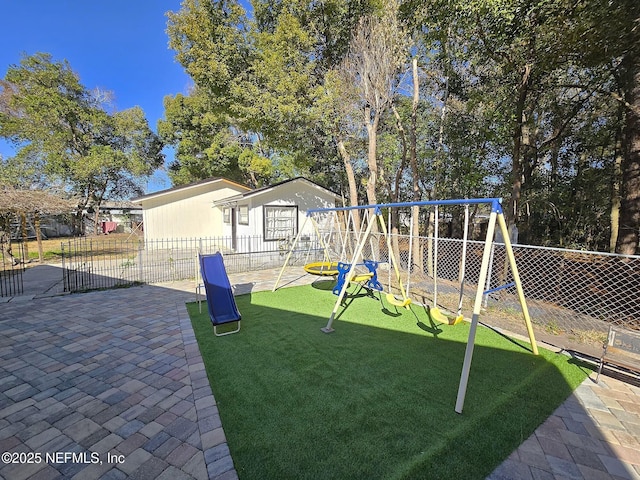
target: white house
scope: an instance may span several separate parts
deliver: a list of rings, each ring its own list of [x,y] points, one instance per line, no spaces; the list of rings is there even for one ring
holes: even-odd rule
[[[266,187],[246,192],[214,202],[214,206],[221,209],[223,218],[223,234],[234,239],[241,237],[258,236],[262,237],[265,243],[276,242],[287,239],[293,239],[304,226],[301,235],[313,236],[314,231],[312,223],[304,221],[307,215],[307,211],[313,209],[335,207],[340,198],[337,194],[303,177],[296,178]]]
[[[206,180],[157,192],[132,199],[132,202],[139,204],[142,208],[145,241],[165,239],[214,237],[223,235],[222,222],[222,213],[220,209],[212,208],[214,202],[231,196],[250,191],[249,188],[224,178],[212,178]]]
[[[249,239],[260,238],[261,249],[278,249],[278,241],[294,238],[305,222],[308,210],[334,207],[340,198],[337,194],[303,177],[298,177],[269,186],[254,190],[224,179],[212,179],[147,195],[133,200],[141,204],[143,209],[145,240],[180,238],[201,238],[224,237],[230,240],[227,244],[233,251],[248,251],[249,247],[242,246]],[[308,221],[302,234],[313,235],[313,225]]]

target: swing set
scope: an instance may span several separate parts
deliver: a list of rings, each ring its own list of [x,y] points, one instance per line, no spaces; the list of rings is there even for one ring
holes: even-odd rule
[[[332,276],[338,279],[333,291],[338,296],[323,332],[330,333],[334,331],[333,323],[347,293],[350,283],[355,282],[364,287],[384,293],[387,302],[395,306],[410,309],[412,304],[426,307],[432,320],[443,324],[456,325],[465,320],[462,313],[469,226],[469,206],[484,205],[491,208],[488,222],[467,342],[455,409],[456,413],[462,413],[478,325],[484,296],[503,289],[515,287],[529,338],[532,353],[537,356],[538,350],[501,203],[499,198],[479,199],[445,200],[400,203],[308,210],[305,222],[312,221],[323,252],[324,261],[309,263],[303,267],[307,273],[323,276]],[[456,312],[443,312],[438,303],[438,263],[439,209],[443,206],[464,206],[464,220],[462,250],[459,266],[459,299]],[[429,269],[433,279],[433,299],[431,305],[422,305],[410,297],[411,275],[413,268],[414,216],[421,207],[433,207],[433,242],[430,246],[432,263]],[[395,209],[411,208],[408,258],[406,262],[406,284],[402,282],[401,259],[396,257],[387,225],[390,225],[391,211]],[[513,281],[490,289],[489,267],[497,225],[502,235],[507,259]],[[277,289],[281,278],[300,235],[299,232],[292,245],[272,291]],[[380,284],[378,266],[387,266],[388,280],[386,289]],[[382,251],[380,237],[386,240],[386,257]],[[390,218],[386,223],[382,211],[387,210]],[[335,261],[331,257],[339,252],[341,261]],[[377,284],[366,284],[375,276]]]
[[[355,283],[368,290],[381,292],[385,291],[378,274],[379,265],[389,266],[389,285],[385,293],[387,302],[395,306],[406,307],[412,302],[402,284],[399,264],[391,251],[391,258],[382,258],[381,248],[372,234],[380,228],[383,232],[389,252],[390,238],[382,213],[362,206],[325,209],[309,210],[301,231],[305,228],[306,223],[310,218],[323,254],[323,260],[305,264],[303,268],[309,274],[325,277],[332,277],[337,281],[332,291],[342,299],[345,294],[340,292]],[[297,239],[294,239],[282,269],[273,290],[277,289],[283,272],[297,243]],[[402,298],[391,293],[391,274],[393,270]],[[357,213],[362,209],[362,217]],[[335,256],[340,259],[335,262]]]

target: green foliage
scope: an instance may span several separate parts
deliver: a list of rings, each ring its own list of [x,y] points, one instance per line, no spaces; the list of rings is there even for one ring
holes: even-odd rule
[[[615,182],[613,166],[622,151],[620,141],[631,137],[621,136],[625,117],[615,104],[626,97],[624,57],[638,50],[636,21],[640,7],[636,2],[620,2],[615,5],[582,2],[479,0],[459,2],[409,2],[403,6],[407,21],[422,32],[422,59],[430,63],[435,91],[448,92],[447,119],[443,133],[446,158],[443,172],[434,167],[430,176],[437,179],[440,174],[445,183],[439,191],[449,197],[450,185],[470,185],[459,193],[490,191],[493,183],[495,195],[517,198],[517,211],[506,210],[509,215],[519,219],[520,241],[527,243],[607,250]],[[464,168],[459,156],[464,150],[466,159],[477,158]],[[624,181],[616,186],[627,192],[634,188]],[[428,158],[432,151],[427,140],[423,158]],[[477,183],[477,174],[485,179]]]
[[[194,80],[197,90],[189,96],[203,96],[206,112],[215,114],[217,129],[229,129],[258,155],[271,160],[274,179],[285,170],[295,175],[316,175],[334,178],[333,165],[337,157],[331,131],[324,120],[325,112],[319,109],[323,93],[324,73],[336,65],[347,50],[352,27],[362,13],[371,9],[374,3],[338,1],[316,3],[289,0],[281,2],[254,1],[253,19],[249,19],[240,5],[235,1],[184,2],[180,11],[169,14],[169,29],[170,45],[177,53],[177,58]],[[202,150],[202,142],[194,141],[192,133],[199,138],[200,126],[192,113],[184,118],[194,117],[193,121],[182,122],[185,129],[158,127],[164,139],[177,146],[180,163],[197,163],[182,155],[189,151],[191,156]],[[256,172],[244,171],[250,178],[266,174],[262,168]],[[166,105],[167,122],[172,123],[172,105]],[[208,169],[203,167],[198,175],[208,173]],[[174,135],[171,131],[179,132],[180,136]]]
[[[161,138],[168,144],[176,145],[175,159],[169,166],[169,175],[174,185],[180,185],[210,177],[222,176],[240,182],[244,182],[244,176],[238,165],[238,157],[242,150],[239,139],[233,136],[223,115],[216,114],[202,91],[197,89],[187,96],[178,93],[175,97],[168,96],[164,98],[165,119],[158,121],[158,131]]]
[[[47,184],[44,172],[44,164],[31,147],[27,145],[18,152],[14,157],[6,158],[0,158],[0,184],[9,185],[19,189],[42,188]]]
[[[256,179],[261,179],[255,182],[260,185],[264,185],[266,184],[265,180],[272,178],[274,171],[274,166],[271,160],[258,154],[250,149],[245,149],[239,154],[238,161],[239,166],[243,171],[254,175]]]
[[[401,93],[392,99],[400,118],[384,113],[380,118],[376,167],[367,157],[367,136],[363,125],[364,111],[376,102],[366,101],[356,87],[366,84],[367,76],[344,68],[362,17],[378,19],[394,5],[389,0],[311,2],[303,0],[254,0],[250,16],[237,1],[184,1],[180,12],[169,14],[169,43],[197,86],[188,97],[177,96],[166,103],[166,124],[158,126],[163,139],[177,147],[177,162],[172,169],[173,181],[191,181],[207,175],[228,175],[254,185],[291,175],[305,175],[347,194],[347,165],[353,169],[356,188],[362,196],[371,168],[378,168],[380,198],[389,198],[397,184],[398,201],[412,200],[413,179],[408,167],[411,140],[415,139],[418,181],[423,198],[510,197],[515,210],[507,208],[507,214],[518,222],[521,241],[544,245],[562,245],[607,250],[612,206],[619,188],[627,225],[634,222],[638,186],[629,181],[633,167],[629,145],[640,134],[633,122],[633,89],[640,41],[637,26],[640,4],[631,0],[611,4],[588,1],[514,0],[409,0],[399,5],[399,31],[407,32],[413,43],[402,51],[418,60],[420,96],[415,112],[411,101],[412,77],[407,64],[391,80]],[[621,174],[613,167],[623,153],[626,157]]]
[[[162,143],[150,129],[141,109],[137,107],[111,114],[107,113],[95,95],[83,86],[67,62],[54,62],[49,54],[38,53],[32,56],[24,56],[19,66],[11,66],[1,83],[0,136],[12,141],[18,148],[17,156],[11,160],[12,168],[19,170],[23,182],[38,180],[37,172],[46,175],[46,180],[51,184],[59,182],[79,198],[81,208],[89,204],[99,205],[104,197],[119,198],[143,192],[139,181],[150,174],[163,163]]]
[[[169,21],[167,32],[169,36],[169,47],[176,51],[176,59],[183,66],[199,88],[203,88],[208,94],[214,108],[225,111],[233,100],[229,94],[231,85],[245,72],[248,65],[251,46],[246,35],[247,18],[244,10],[236,0],[218,0],[203,2],[196,0],[184,0],[178,12],[168,12]]]

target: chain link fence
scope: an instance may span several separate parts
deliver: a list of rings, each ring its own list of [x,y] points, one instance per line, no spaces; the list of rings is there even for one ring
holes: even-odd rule
[[[520,245],[515,244],[513,249],[528,308],[537,338],[561,347],[600,356],[610,323],[640,331],[640,256],[626,256],[594,252]],[[475,240],[463,240],[464,210],[440,209],[439,222],[434,222],[434,211],[420,210],[418,219],[421,229],[430,228],[429,235],[410,235],[412,213],[407,209],[398,211],[396,219],[402,234],[394,233],[384,236],[381,224],[373,226],[371,235],[366,239],[361,258],[379,261],[378,278],[387,290],[397,295],[401,293],[400,286],[388,264],[392,252],[400,268],[400,281],[414,305],[435,306],[454,315],[461,314],[467,318],[471,317],[477,289],[485,241],[488,212],[481,207],[469,211],[469,237]],[[490,265],[486,284],[480,287],[483,293],[480,322],[526,336],[526,328],[504,245],[499,239],[491,245]],[[335,261],[350,261],[361,238],[360,234],[372,217],[363,214],[358,228],[351,213],[324,212],[315,219],[319,232],[331,252],[330,257]]]
[[[538,337],[557,345],[598,356],[606,339],[609,325],[613,324],[634,330],[640,330],[640,257],[532,246],[514,245],[513,249],[530,316]],[[362,257],[379,262],[378,277],[387,290],[397,295],[401,292],[395,274],[389,267],[390,248],[400,268],[400,282],[414,304],[425,307],[436,306],[452,314],[462,313],[467,318],[471,317],[477,288],[485,241],[465,241],[458,239],[391,235],[387,237],[375,232],[365,244]],[[483,297],[481,321],[491,326],[526,335],[526,329],[504,244],[493,242],[487,283],[482,286]],[[332,255],[349,259],[358,240],[357,234],[332,235]]]

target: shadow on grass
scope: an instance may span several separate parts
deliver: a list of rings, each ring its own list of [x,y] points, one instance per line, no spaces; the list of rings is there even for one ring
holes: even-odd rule
[[[321,332],[337,298],[315,285],[254,293],[235,298],[244,322],[240,334],[214,339],[207,314],[198,315],[197,305],[187,305],[240,479],[451,478],[484,479],[557,408],[587,375],[566,357],[542,349],[538,357],[529,353],[524,344],[486,328],[479,328],[463,414],[453,412],[470,325],[437,325],[419,308],[398,310],[398,317],[385,315],[380,298],[350,297],[334,326],[337,331],[329,336]]]
[[[335,280],[323,278],[319,278],[321,279],[316,280],[311,284],[314,289],[325,291],[332,291],[332,290],[335,285]]]
[[[530,344],[525,344],[510,337],[500,330],[482,322],[479,322],[483,327],[492,330],[496,334],[502,337],[506,340],[515,344],[516,345],[520,346],[528,352],[532,354],[532,350]]]

